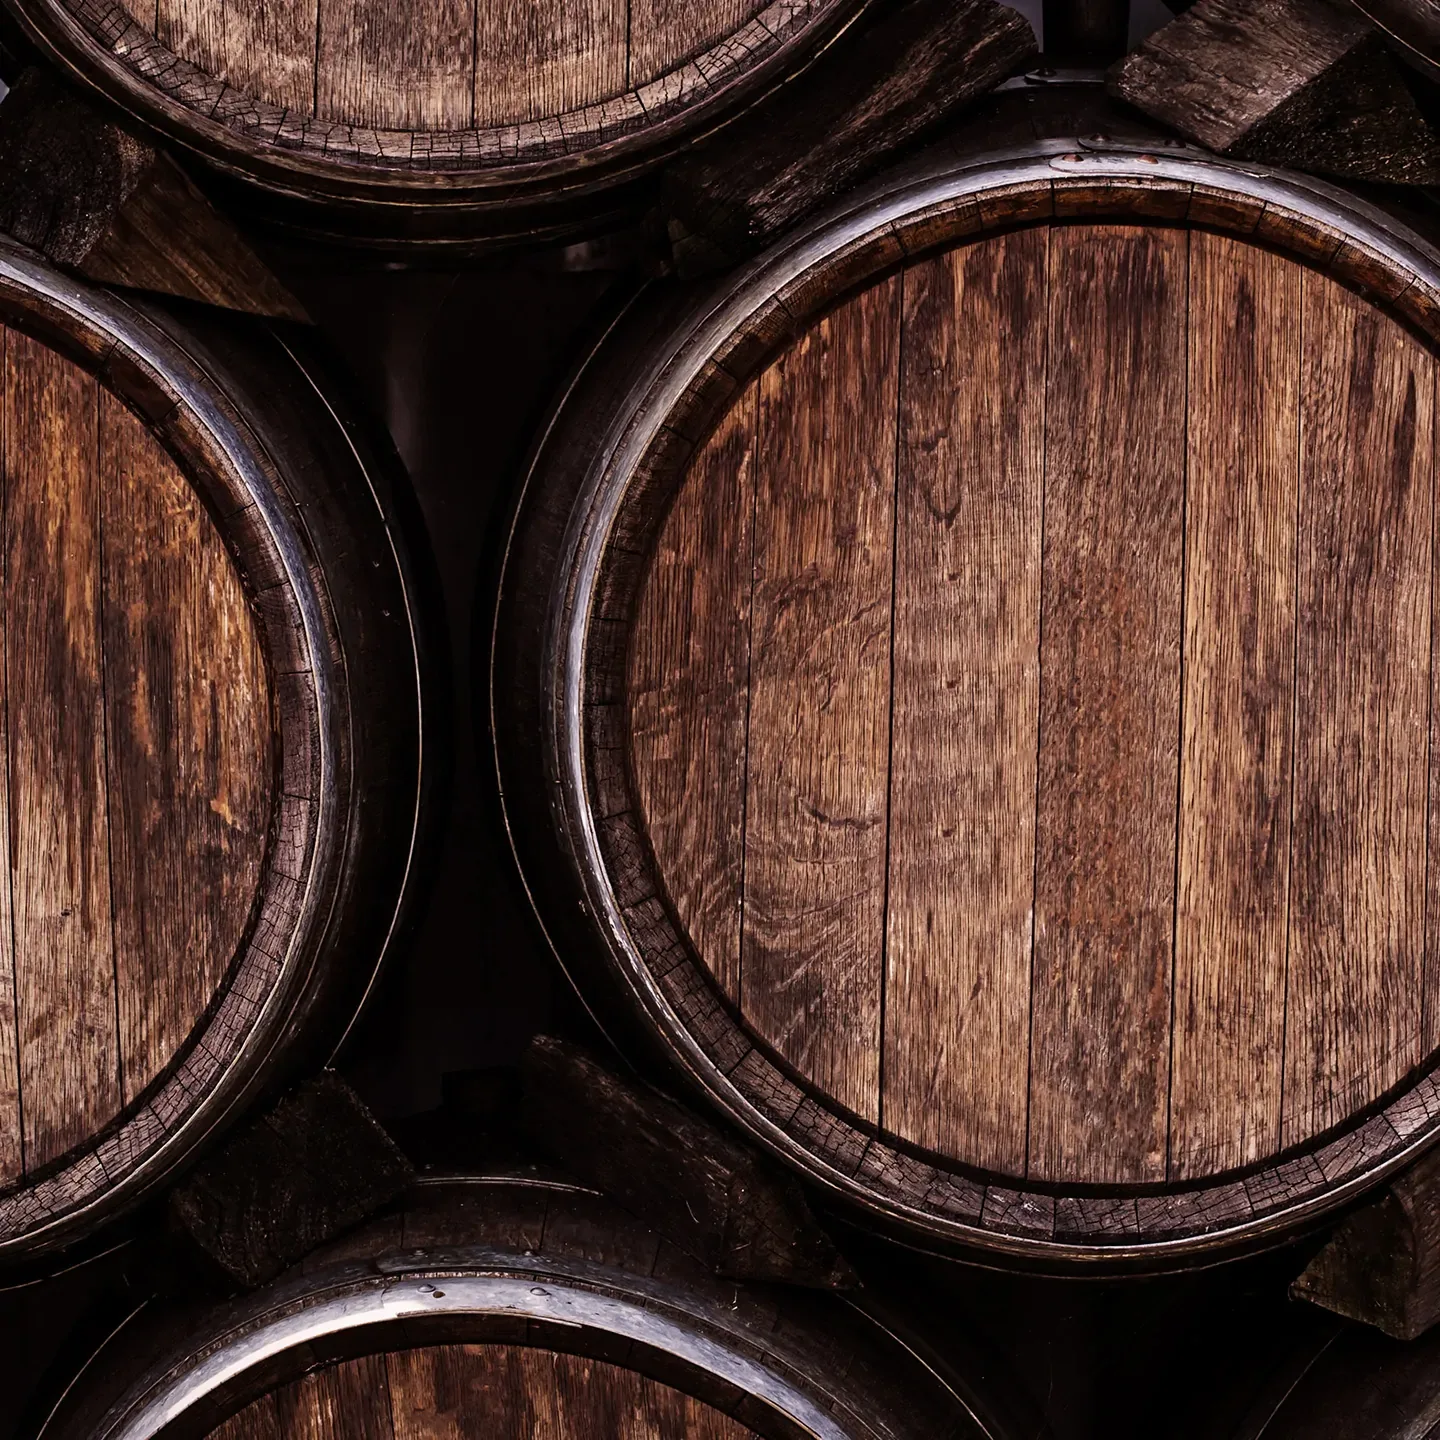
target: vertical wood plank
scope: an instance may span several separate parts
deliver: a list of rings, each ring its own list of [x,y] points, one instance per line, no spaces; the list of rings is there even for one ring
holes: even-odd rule
[[[639,88],[740,29],[765,6],[766,0],[630,0],[629,86]]]
[[[415,0],[403,5],[390,0],[320,0],[316,112],[321,119],[381,128],[428,130],[462,129],[471,125],[474,114],[476,39],[474,0]]]
[[[1292,261],[1234,239],[1197,231],[1191,239],[1184,688],[1175,974],[1170,1175],[1177,1180],[1206,1176],[1259,1160],[1278,1149],[1289,882],[1291,739],[1294,703],[1295,535],[1299,469],[1300,269]]]
[[[1305,1139],[1375,1100],[1422,1058],[1425,851],[1430,687],[1433,363],[1423,346],[1373,306],[1324,277],[1304,277],[1301,475],[1291,905],[1282,1142]]]
[[[100,500],[97,471],[97,387],[93,379],[36,341],[10,331],[5,375],[6,609],[5,653],[10,734],[11,850],[20,1060],[27,1168],[43,1165],[94,1133],[120,1109],[106,803],[100,621]]]
[[[652,847],[681,923],[726,994],[738,1004],[740,981],[740,912],[743,879],[745,754],[748,684],[756,387],[749,387],[695,459],[663,528],[643,591],[632,640],[629,687],[631,749],[637,791]]]
[[[1043,449],[1047,230],[1030,229],[967,246],[914,267],[906,275],[898,488],[884,1106],[886,1128],[918,1144],[1003,1173],[1024,1173],[1033,895]]]
[[[286,1440],[395,1440],[392,1426],[386,1359],[383,1355],[361,1357],[317,1371],[275,1393],[274,1402],[279,1432]]]
[[[1186,234],[1152,227],[1057,227],[1052,235],[1047,416],[1029,1174],[1046,1181],[1143,1182],[1165,1179],[1179,717],[1185,366]]]
[[[157,37],[176,54],[242,91],[302,115],[313,114],[315,102],[315,67],[318,0],[151,0]]]
[[[276,1411],[276,1401],[274,1395],[266,1395],[256,1400],[211,1432],[207,1440],[288,1440],[281,1428]]]
[[[111,862],[120,1049],[125,1096],[133,1099],[163,1069],[192,1030],[227,971],[248,920],[264,857],[273,765],[267,680],[255,628],[238,576],[197,496],[140,422],[114,398],[101,393],[99,439],[105,562],[103,633]]]
[[[476,11],[475,124],[482,127],[534,120],[570,111],[619,95],[626,87],[627,0],[481,0]]]
[[[828,316],[761,376],[759,402],[741,1008],[761,1035],[823,1091],[868,1120],[878,1116],[889,715],[895,442],[900,283],[898,276],[864,292]]]
[[[4,686],[4,670],[0,667],[0,1186],[19,1180],[24,1170],[21,1093],[15,985],[16,976],[13,933],[8,709]],[[0,531],[3,531],[8,487],[8,406],[0,405]],[[0,568],[0,656],[4,654],[4,635],[8,620],[3,572]],[[8,365],[9,335],[0,327],[0,374],[4,374]],[[0,567],[7,557],[0,551]]]

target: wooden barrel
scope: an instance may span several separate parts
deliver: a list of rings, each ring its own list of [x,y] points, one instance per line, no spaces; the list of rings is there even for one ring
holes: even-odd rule
[[[998,1440],[1010,1433],[993,1408],[937,1361],[935,1368],[849,1301],[775,1286],[754,1290],[719,1279],[597,1195],[561,1179],[520,1174],[429,1179],[415,1188],[400,1212],[322,1251],[268,1289],[209,1313],[170,1307],[103,1346],[68,1387],[66,1402],[40,1431],[45,1440],[215,1436],[219,1440],[482,1435],[499,1440],[753,1440]]]
[[[854,19],[870,0],[699,0],[680,6],[661,0],[550,0],[532,5],[496,0],[415,0],[400,7],[377,0],[330,0],[238,7],[223,0],[7,0],[24,30],[56,63],[132,114],[225,170],[286,196],[324,200],[331,208],[327,224],[388,238],[471,239],[489,232],[523,234],[551,223],[526,207],[575,199],[638,173],[781,84]]]
[[[385,478],[295,337],[195,309],[182,320],[82,286],[8,244],[0,250],[0,545],[2,560],[0,783],[0,1259],[61,1243],[155,1185],[327,1020],[351,1015],[372,976],[396,914],[418,816],[419,691],[409,589]]]
[[[835,1196],[931,1240],[1067,1261],[1152,1264],[1272,1237],[1341,1202],[1432,1140],[1439,1115],[1433,767],[1436,252],[1381,214],[1329,187],[1158,142],[1153,149],[1088,137],[975,160],[943,152],[852,200],[698,300],[643,298],[592,359],[538,452],[507,559],[493,678],[506,806],[522,865],[561,957],[625,1000],[623,1012],[735,1120]]]

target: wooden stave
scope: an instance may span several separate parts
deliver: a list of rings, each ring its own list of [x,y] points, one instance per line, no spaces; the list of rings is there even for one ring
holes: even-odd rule
[[[441,1344],[524,1345],[608,1362],[681,1391],[775,1440],[826,1435],[829,1440],[1004,1440],[1015,1431],[1007,1400],[977,1392],[967,1375],[979,1362],[950,1350],[944,1356],[855,1300],[778,1286],[748,1286],[718,1278],[598,1193],[553,1172],[522,1167],[493,1173],[427,1176],[419,1180],[397,1208],[325,1247],[264,1289],[222,1304],[165,1299],[110,1333],[71,1375],[57,1376],[63,1391],[36,1429],[40,1440],[115,1440],[137,1436],[200,1437],[251,1402],[320,1366],[394,1350]]]
[[[884,1194],[813,1155],[786,1124],[756,1108],[695,1038],[706,1033],[728,1060],[760,1045],[734,1021],[728,1002],[685,981],[667,991],[642,961],[625,928],[599,843],[595,786],[633,786],[633,778],[597,780],[579,711],[587,687],[588,606],[614,603],[614,575],[601,558],[619,509],[617,473],[630,474],[648,439],[667,429],[677,396],[691,397],[683,422],[668,431],[679,474],[723,408],[762,364],[849,290],[946,244],[933,229],[935,214],[971,191],[984,192],[995,222],[959,232],[967,238],[1038,215],[1026,193],[1040,175],[1053,179],[1054,215],[1183,220],[1192,201],[1176,209],[1179,190],[1198,186],[1194,223],[1242,234],[1243,204],[1270,208],[1258,238],[1341,278],[1433,341],[1440,337],[1440,255],[1392,217],[1327,182],[1213,156],[1083,103],[1075,109],[1101,132],[1075,131],[1076,113],[1057,95],[1054,114],[1021,112],[991,131],[1010,141],[1002,146],[963,136],[858,192],[718,286],[640,296],[576,370],[532,454],[512,523],[493,628],[490,679],[498,777],[512,849],[550,944],[599,1018],[637,1054],[682,1081],[819,1187],[847,1217],[945,1252],[998,1254],[1025,1266],[1124,1272],[1191,1266],[1281,1243],[1415,1158],[1436,1137],[1436,1072],[1413,1075],[1379,1102],[1313,1143],[1202,1185],[1133,1187],[1141,1204],[1194,1194],[1201,1222],[1192,1233],[1141,1234],[1129,1214],[1119,1235],[1106,1239],[1056,1226],[1057,1201],[1102,1215],[1110,1192],[1101,1186],[988,1186],[978,1206],[1009,1210],[995,1230],[961,1217],[974,1196],[946,1194],[951,1175],[973,1191],[961,1165],[923,1161],[917,1148],[887,1137],[880,1166],[910,1194]],[[1267,1189],[1293,1185],[1319,1152],[1327,1166],[1319,1185],[1277,1205]],[[712,360],[753,312],[759,331],[725,354],[743,357],[731,376]],[[643,573],[643,551],[662,521],[644,537],[622,536],[623,567]],[[768,1068],[793,1102],[811,1091],[767,1056]],[[846,1121],[840,1128],[864,1148],[870,1132]],[[916,1187],[939,1195],[939,1207],[913,1203]],[[524,576],[559,576],[548,596]],[[822,260],[832,271],[829,285],[809,273]],[[539,793],[548,803],[527,814],[523,798]],[[909,223],[920,239],[908,249],[900,233]],[[679,1016],[687,1006],[700,1017],[692,1030]],[[1376,1164],[1373,1150],[1387,1136],[1391,1145]]]
[[[0,1265],[22,1264],[82,1239],[138,1204],[257,1097],[330,1054],[359,1011],[411,901],[413,860],[428,803],[418,765],[422,714],[431,681],[410,539],[417,532],[397,482],[398,462],[375,446],[324,357],[299,327],[221,315],[206,306],[119,297],[60,274],[22,246],[0,244],[0,320],[36,336],[99,377],[136,412],[177,462],[215,524],[245,586],[271,673],[281,751],[310,751],[319,800],[301,885],[283,875],[274,818],[253,915],[223,985],[161,1075],[92,1138],[0,1196]],[[219,1053],[197,1102],[186,1107],[182,1071],[217,1040]],[[271,933],[283,935],[287,949],[271,988],[249,961]],[[220,1021],[251,1003],[256,992],[260,1011],[227,1056]],[[296,889],[295,925],[272,932],[277,878]],[[287,763],[276,771],[276,816],[298,776]],[[180,1109],[156,1139],[154,1106]],[[408,672],[416,677],[409,695],[386,681]],[[38,1192],[53,1202],[19,1215]],[[361,700],[371,705],[363,726],[356,723]]]
[[[175,101],[116,61],[72,15],[58,12],[53,0],[4,0],[5,21],[80,88],[198,158],[222,180],[263,201],[266,215],[287,229],[379,247],[442,246],[467,252],[507,243],[565,238],[599,223],[633,223],[636,206],[625,201],[630,184],[767,97],[804,71],[829,45],[859,22],[877,0],[826,0],[829,9],[707,97],[651,124],[626,129],[580,151],[485,167],[386,168],[329,159],[321,152],[251,140]],[[442,136],[490,132],[433,132]]]

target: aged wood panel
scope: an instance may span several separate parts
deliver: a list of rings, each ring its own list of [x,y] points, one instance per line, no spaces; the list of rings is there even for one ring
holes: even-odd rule
[[[883,1113],[887,1129],[918,1144],[1004,1173],[1022,1174],[1025,1162],[1034,840],[1048,231],[1033,228],[942,255],[906,271],[900,413]]]
[[[900,281],[897,276],[867,291],[828,316],[761,375],[759,392],[741,1006],[761,1035],[823,1091],[864,1118],[877,1119],[886,836],[895,447]]]
[[[267,681],[254,624],[232,563],[193,490],[137,419],[112,397],[101,394],[99,436],[105,566],[103,616],[110,852],[120,1049],[125,1097],[131,1100],[158,1074],[190,1033],[223,978],[241,938],[259,882],[271,805],[272,752]]]
[[[314,113],[321,119],[380,128],[428,130],[461,130],[474,122],[476,88],[476,15],[473,0],[414,0],[400,5],[391,0],[320,0]]]
[[[1291,736],[1294,704],[1295,538],[1299,472],[1300,270],[1292,261],[1229,237],[1196,232],[1191,239],[1186,525],[1186,602],[1170,1149],[1172,1178],[1190,1179],[1252,1162],[1278,1149],[1284,1020],[1290,838]]]
[[[276,1411],[275,1396],[266,1394],[209,1433],[212,1440],[289,1440],[281,1429]]]
[[[315,63],[319,0],[161,0],[149,6],[157,38],[187,60],[229,84],[271,104],[306,114],[314,113],[316,80]]]
[[[1307,274],[1304,283],[1293,835],[1282,1142],[1300,1141],[1346,1118],[1381,1094],[1422,1058],[1425,850],[1430,689],[1433,361],[1416,340],[1366,301],[1328,280]]]
[[[15,331],[8,333],[5,384],[6,615],[5,654],[10,751],[11,855],[17,1007],[27,1169],[43,1165],[93,1134],[121,1108],[109,878],[100,621],[100,500],[97,469],[98,390],[94,380],[41,344]]]
[[[749,388],[693,462],[687,481],[666,521],[641,598],[630,660],[630,736],[635,780],[648,834],[677,915],[728,996],[738,1002],[740,989],[740,940],[744,855],[745,764],[748,687],[756,387]]]
[[[23,1175],[24,1164],[15,983],[16,975],[13,927],[8,722],[8,707],[0,702],[0,1185],[14,1182]],[[0,403],[0,530],[3,530],[9,470],[6,455],[9,443],[8,422],[10,406]],[[0,569],[0,658],[5,654],[4,632],[9,618],[3,568]],[[0,327],[0,375],[8,368],[8,332]],[[0,546],[0,568],[6,562],[5,548]],[[0,669],[0,695],[3,695],[3,669]]]
[[[1051,1181],[1137,1182],[1165,1177],[1180,670],[1187,235],[1179,231],[1098,225],[1056,228],[1052,236],[1047,411],[1029,1174]]]
[[[386,1358],[382,1355],[360,1357],[313,1373],[275,1393],[273,1399],[280,1434],[287,1440],[393,1440]]]
[[[534,120],[576,109],[617,95],[627,87],[627,0],[553,0],[480,0],[475,15],[474,123],[483,126]]]
[[[629,0],[628,85],[638,88],[739,29],[765,6],[766,0]]]

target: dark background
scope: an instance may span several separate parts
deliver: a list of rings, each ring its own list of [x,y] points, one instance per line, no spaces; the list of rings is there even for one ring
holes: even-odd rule
[[[508,509],[526,452],[556,389],[602,321],[641,278],[623,269],[594,268],[597,251],[583,246],[507,254],[453,268],[419,267],[255,234],[250,238],[306,307],[368,408],[384,422],[408,471],[423,517],[443,626],[434,647],[448,663],[449,751],[440,828],[413,918],[364,1017],[342,1048],[336,1065],[418,1164],[445,1164],[465,1142],[457,1077],[514,1065],[532,1035],[546,1031],[593,1042],[584,1014],[537,932],[510,858],[493,789],[483,694],[486,632]],[[1378,1364],[1400,1348],[1287,1298],[1287,1287],[1320,1240],[1199,1273],[1144,1281],[1059,1280],[949,1265],[841,1229],[839,1239],[873,1293],[902,1310],[1017,1418],[1016,1434],[1079,1440],[1146,1436],[1193,1440],[1246,1436],[1318,1354],[1325,1366],[1348,1352]],[[166,1277],[162,1221],[153,1205],[91,1246],[0,1287],[0,1439],[33,1431],[89,1349]],[[1135,0],[1131,44],[1171,17],[1159,0]],[[1039,0],[1017,6],[1040,28]]]

